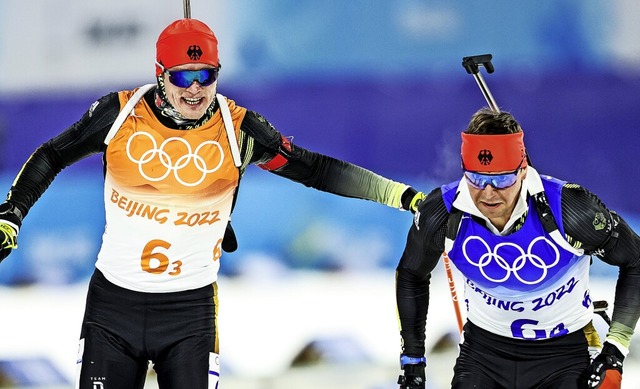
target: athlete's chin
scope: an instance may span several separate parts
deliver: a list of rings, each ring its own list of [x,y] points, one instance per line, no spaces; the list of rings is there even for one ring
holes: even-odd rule
[[[479,208],[482,213],[489,217],[494,216],[501,215],[503,212],[504,208],[503,204],[494,204],[482,203]]]
[[[204,115],[205,111],[205,109],[199,107],[187,106],[182,108],[180,113],[181,113],[183,117],[189,120],[195,120],[199,119]]]

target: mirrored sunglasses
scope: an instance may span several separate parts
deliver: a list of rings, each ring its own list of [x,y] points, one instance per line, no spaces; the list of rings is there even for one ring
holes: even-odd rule
[[[208,86],[214,83],[218,76],[219,68],[205,68],[198,70],[174,70],[176,71],[167,70],[169,77],[169,81],[174,85],[183,88],[189,88],[195,80],[202,86]]]
[[[483,174],[467,171],[463,172],[468,183],[473,187],[481,190],[485,188],[489,185],[496,189],[505,189],[512,186],[516,183],[520,167],[517,170],[511,173],[501,174]]]

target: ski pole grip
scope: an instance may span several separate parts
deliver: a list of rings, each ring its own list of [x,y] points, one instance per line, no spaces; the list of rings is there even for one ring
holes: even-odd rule
[[[479,66],[484,66],[488,74],[494,72],[494,68],[491,62],[492,58],[492,54],[484,54],[482,55],[477,55],[473,56],[463,57],[462,64],[463,66],[469,74],[478,74],[479,70]]]

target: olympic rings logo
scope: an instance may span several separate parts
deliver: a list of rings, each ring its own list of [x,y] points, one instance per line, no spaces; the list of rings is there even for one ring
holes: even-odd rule
[[[154,137],[148,133],[144,132],[135,132],[128,140],[126,147],[126,153],[131,162],[137,164],[139,173],[146,179],[150,181],[155,182],[163,180],[172,173],[177,181],[181,184],[188,187],[196,186],[203,182],[207,175],[215,172],[221,167],[224,160],[224,155],[222,147],[217,141],[208,141],[202,142],[193,152],[190,144],[184,139],[177,137],[172,137],[165,139],[159,147]],[[131,147],[133,140],[138,136],[144,136],[150,140],[152,147],[137,158],[131,154]],[[211,146],[216,147],[220,155],[220,159],[216,166],[209,168],[204,157],[200,155],[202,148],[207,146]],[[150,162],[157,157],[159,161],[166,169],[164,173],[156,177],[149,176],[143,169],[144,165]],[[201,177],[193,182],[187,182],[181,178],[179,172],[190,164],[201,173]],[[183,144],[186,149],[186,153],[173,161],[172,157],[165,150],[166,146],[172,142],[178,142]]]
[[[540,236],[531,241],[526,252],[521,247],[516,244],[508,242],[499,243],[492,250],[486,242],[481,238],[477,236],[470,236],[463,242],[462,251],[468,263],[478,268],[483,276],[488,280],[497,283],[502,283],[508,280],[512,275],[524,284],[533,285],[538,283],[545,279],[550,269],[557,265],[560,260],[560,254],[558,249],[554,243],[542,236]],[[533,253],[534,245],[539,242],[551,248],[555,254],[555,258],[552,263],[548,264],[538,255]],[[486,249],[486,253],[482,254],[476,263],[469,256],[467,252],[467,245],[473,240],[478,240]],[[500,249],[504,247],[513,247],[520,254],[513,261],[512,266],[500,254]],[[527,280],[520,274],[523,269],[522,273],[531,276],[531,272],[532,266],[540,270],[540,275],[537,279]],[[494,278],[487,274],[487,269],[492,270],[501,269],[505,273],[503,277],[499,278]]]

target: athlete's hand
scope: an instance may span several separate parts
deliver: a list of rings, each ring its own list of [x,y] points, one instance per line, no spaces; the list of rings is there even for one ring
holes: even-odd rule
[[[13,205],[6,202],[0,205],[0,263],[10,254],[12,250],[17,248],[17,237],[19,229],[21,225],[21,219],[17,213]]]
[[[403,210],[408,210],[415,214],[419,205],[427,196],[422,192],[418,192],[410,187],[405,190],[401,197],[402,207]]]
[[[398,379],[399,389],[425,389],[426,373],[425,375],[426,360],[424,357],[420,358],[409,357],[405,355],[402,355],[400,360],[402,369],[404,370],[404,374],[400,375]]]
[[[593,389],[621,389],[622,371],[624,356],[617,347],[605,341],[601,352],[593,361],[587,371],[587,387]]]

